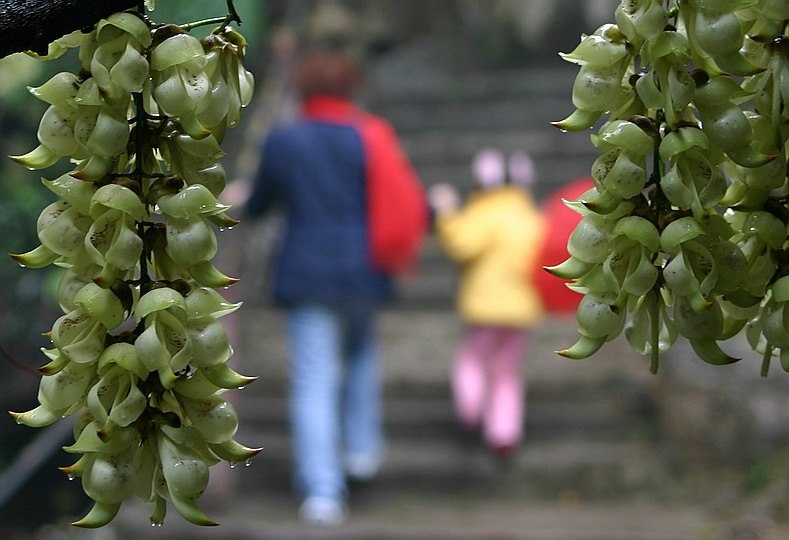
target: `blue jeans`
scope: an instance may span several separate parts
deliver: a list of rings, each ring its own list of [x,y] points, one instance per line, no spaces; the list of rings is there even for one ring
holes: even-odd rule
[[[288,328],[290,343],[290,409],[295,469],[294,481],[297,489],[306,497],[321,496],[341,500],[347,495],[343,459],[348,454],[380,455],[382,443],[382,407],[379,365],[374,336],[375,306],[366,302],[343,305],[303,304],[288,309]]]

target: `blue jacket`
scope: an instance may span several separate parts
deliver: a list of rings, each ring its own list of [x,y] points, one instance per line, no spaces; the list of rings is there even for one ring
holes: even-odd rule
[[[277,302],[286,306],[306,302],[384,301],[392,296],[393,284],[390,275],[371,269],[366,200],[365,171],[365,156],[360,134],[353,126],[302,119],[293,124],[274,129],[265,142],[262,154],[262,163],[246,208],[247,215],[261,215],[277,205],[285,211],[285,231],[274,263],[273,296]]]

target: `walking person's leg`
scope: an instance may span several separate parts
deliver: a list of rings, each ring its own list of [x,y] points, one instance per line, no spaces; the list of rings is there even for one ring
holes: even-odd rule
[[[366,481],[371,480],[377,473],[382,459],[383,430],[382,395],[379,357],[376,336],[376,311],[374,306],[366,303],[350,306],[346,311],[345,343],[346,367],[344,394],[344,405],[345,467],[349,480]]]
[[[490,373],[490,390],[485,417],[485,440],[494,452],[502,456],[510,455],[519,444],[523,434],[525,388],[522,365],[522,354],[531,334],[525,329],[501,327],[497,329],[497,345],[491,354]]]
[[[490,326],[470,325],[465,329],[455,356],[452,372],[452,388],[456,413],[461,424],[466,428],[470,430],[479,428],[482,423],[488,393],[487,372],[487,358],[495,337]]]
[[[288,328],[291,348],[290,377],[291,384],[290,403],[293,450],[295,470],[294,480],[297,488],[305,498],[301,511],[302,518],[311,523],[329,525],[341,522],[344,515],[345,484],[341,459],[341,437],[339,413],[339,404],[341,377],[340,342],[340,321],[335,311],[328,307],[319,305],[303,305],[291,309],[288,314]]]

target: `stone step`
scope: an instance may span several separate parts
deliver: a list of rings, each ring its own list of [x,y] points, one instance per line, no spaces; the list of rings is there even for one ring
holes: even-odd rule
[[[578,337],[573,317],[546,317],[543,323],[533,329],[530,343],[523,355],[522,369],[526,378],[530,402],[549,401],[579,402],[592,405],[596,402],[621,401],[623,407],[630,407],[629,400],[648,399],[656,391],[660,379],[647,371],[648,359],[629,348],[623,335],[604,345],[599,354],[585,360],[570,360],[557,355],[554,351],[571,345]],[[424,400],[449,401],[449,380],[454,354],[461,335],[462,323],[451,310],[415,310],[399,308],[382,311],[378,325],[379,344],[382,360],[382,382],[389,397],[402,400]],[[245,319],[237,319],[230,325],[237,350],[230,364],[241,371],[260,376],[260,380],[242,391],[240,395],[254,393],[282,395],[287,383],[287,346],[285,341],[283,316],[280,312],[263,307],[246,309]]]
[[[559,119],[556,115],[548,113],[539,124],[532,128],[508,129],[500,129],[495,125],[482,130],[465,131],[445,128],[424,129],[410,133],[400,131],[401,141],[406,152],[420,175],[431,168],[438,171],[441,166],[446,167],[447,174],[453,172],[451,166],[469,165],[468,158],[482,148],[494,147],[506,152],[518,150],[527,152],[533,157],[540,173],[541,160],[554,156],[582,161],[596,155],[596,151],[589,141],[588,137],[564,134],[546,123]]]
[[[499,486],[500,490],[522,490],[521,483],[530,487],[520,495],[547,496],[571,489],[590,497],[602,497],[659,487],[665,479],[657,449],[657,427],[648,407],[639,402],[643,397],[632,393],[630,388],[597,387],[596,395],[587,390],[568,393],[566,385],[545,385],[530,393],[525,440],[520,452],[507,469],[508,484]],[[447,388],[409,386],[398,389],[388,389],[385,408],[385,429],[387,436],[387,459],[382,475],[383,489],[396,491],[402,483],[422,491],[451,492],[483,481],[496,471],[496,462],[477,438],[461,432],[457,427]],[[263,483],[287,489],[291,467],[287,403],[281,388],[254,392],[251,385],[235,403],[243,423],[237,439],[247,444],[264,446],[265,450],[256,463],[263,464],[250,472],[252,484]],[[259,471],[265,478],[255,478]]]
[[[567,386],[544,386],[528,391],[526,425],[530,437],[540,440],[571,435],[594,435],[598,437],[628,437],[635,428],[648,429],[653,418],[652,397],[640,389],[606,387],[569,391]],[[389,432],[395,432],[401,437],[451,437],[457,429],[454,410],[448,387],[416,387],[412,385],[406,389],[387,389],[384,399],[384,421]],[[282,387],[258,388],[251,387],[243,391],[243,396],[228,397],[243,416],[245,423],[265,432],[286,430],[288,419],[287,397]]]
[[[564,96],[570,97],[572,83],[577,73],[577,67],[559,62],[549,67],[505,69],[476,71],[472,74],[450,74],[438,68],[425,72],[414,62],[402,66],[402,70],[390,70],[383,64],[379,65],[368,83],[364,101],[370,106],[413,105],[419,104],[425,109],[459,102],[472,103],[506,99],[516,97],[529,100],[549,99]],[[410,69],[421,70],[418,77],[410,77],[404,72]]]
[[[554,497],[564,491],[573,490],[588,499],[615,497],[649,490],[653,495],[662,494],[671,487],[661,456],[655,452],[653,440],[635,435],[629,440],[613,441],[603,438],[571,436],[545,441],[527,439],[517,455],[504,465],[478,442],[456,435],[447,439],[435,437],[405,438],[401,435],[389,434],[385,460],[376,483],[376,491],[391,493],[411,490],[438,495],[443,493],[463,491],[470,495],[494,478],[500,494],[533,498]],[[245,443],[262,445],[265,449],[248,467],[235,467],[245,470],[238,487],[241,492],[254,491],[256,485],[264,485],[271,489],[289,490],[292,467],[290,440],[285,433],[255,433],[248,426],[237,438]]]
[[[493,132],[498,128],[509,133],[526,132],[537,130],[560,132],[548,124],[548,122],[562,119],[552,115],[572,112],[572,105],[563,95],[553,95],[536,98],[526,95],[502,97],[491,96],[473,101],[463,100],[449,100],[428,105],[406,102],[388,102],[377,108],[376,112],[396,125],[401,136],[409,136],[416,133],[440,130],[451,134],[465,132],[478,134],[482,136]],[[424,114],[427,108],[430,114]]]
[[[147,524],[148,508],[138,505],[124,506],[115,521],[105,529],[117,540],[135,540],[141,537],[157,540],[180,540],[186,537],[198,540],[212,540],[221,532],[221,537],[236,540],[257,540],[261,538],[276,540],[509,540],[679,540],[699,538],[699,531],[710,530],[710,517],[702,508],[682,502],[668,503],[641,499],[637,500],[591,503],[566,492],[559,500],[530,501],[499,496],[490,485],[486,497],[479,499],[453,493],[439,499],[416,491],[395,496],[379,496],[371,490],[352,501],[350,521],[335,529],[316,529],[299,524],[296,517],[299,499],[267,494],[260,488],[257,496],[232,499],[208,515],[222,523],[219,529],[191,526],[172,511],[163,527],[152,528]]]

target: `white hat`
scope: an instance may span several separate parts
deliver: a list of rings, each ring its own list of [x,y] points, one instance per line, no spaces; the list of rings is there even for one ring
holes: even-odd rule
[[[535,175],[535,168],[533,160],[526,154],[521,152],[517,152],[511,155],[509,162],[509,179],[514,184],[526,188],[532,187]]]
[[[506,174],[504,156],[500,151],[492,149],[485,149],[478,152],[474,157],[472,165],[473,174],[476,180],[481,187],[488,189],[504,185]]]

